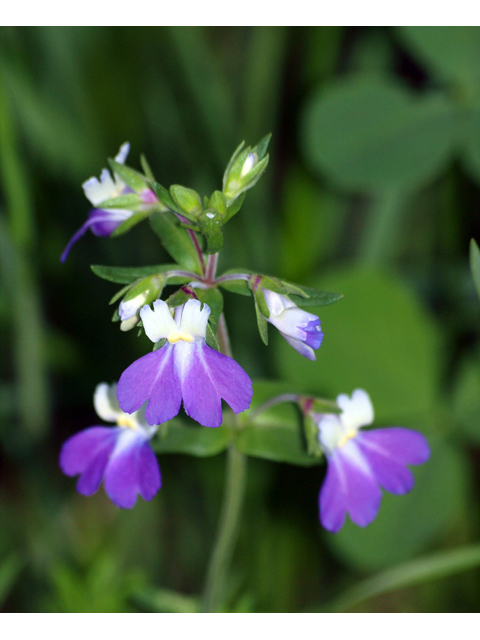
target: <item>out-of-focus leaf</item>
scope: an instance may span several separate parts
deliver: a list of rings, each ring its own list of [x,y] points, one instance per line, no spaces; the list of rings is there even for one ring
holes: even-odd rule
[[[130,284],[135,280],[159,273],[164,273],[178,268],[177,264],[164,264],[162,265],[154,265],[143,267],[113,267],[101,265],[91,265],[91,269],[98,277],[119,284]]]
[[[119,225],[112,233],[110,237],[117,237],[124,234],[143,220],[151,215],[152,211],[142,211],[135,213]]]
[[[217,454],[226,449],[231,439],[231,431],[225,427],[210,428],[202,426],[188,426],[184,425],[178,421],[173,420],[161,425],[158,430],[157,435],[152,441],[152,446],[155,452],[159,454],[171,453],[186,454],[201,457],[212,456]]]
[[[276,396],[287,393],[292,393],[292,385],[287,383],[278,383],[267,381],[255,381],[253,385],[253,398],[251,408],[238,416],[242,426],[235,434],[235,446],[245,454],[270,460],[304,466],[311,466],[321,463],[321,458],[308,455],[305,439],[302,430],[302,419],[299,410],[293,402],[277,404],[257,415],[255,413],[259,406]]]
[[[8,596],[24,566],[24,561],[20,559],[16,553],[12,553],[3,560],[0,565],[0,607]]]
[[[113,172],[119,176],[122,181],[136,193],[140,193],[148,187],[146,179],[143,175],[131,168],[114,160],[110,159],[108,160]]]
[[[473,357],[463,360],[455,387],[453,401],[453,408],[454,416],[458,424],[466,436],[475,442],[480,443],[480,360],[477,353],[476,357]]]
[[[397,566],[374,576],[349,589],[330,605],[323,608],[336,612],[343,612],[364,601],[376,596],[392,592],[410,586],[444,578],[454,574],[472,569],[480,565],[480,545],[471,545],[418,558],[411,562]]]
[[[376,424],[419,425],[433,411],[437,401],[440,346],[438,329],[412,293],[400,279],[385,272],[348,268],[328,276],[324,276],[319,284],[345,294],[341,304],[311,309],[321,320],[324,339],[321,346],[316,352],[316,363],[303,358],[275,332],[275,348],[280,369],[284,377],[309,392],[325,397],[336,397],[339,392],[350,393],[356,388],[363,388],[370,394],[375,410]]]
[[[199,257],[190,237],[187,230],[180,226],[174,214],[169,212],[157,212],[151,215],[150,222],[152,228],[159,237],[166,250],[181,266],[196,273],[201,273],[201,267]]]
[[[379,513],[373,523],[362,529],[348,521],[338,534],[327,534],[328,542],[339,557],[362,570],[370,570],[407,560],[420,551],[448,527],[452,527],[464,508],[468,483],[468,462],[461,450],[441,441],[431,440],[431,459],[423,465],[412,468],[416,479],[414,488],[409,494],[398,496],[384,493]]]
[[[473,279],[477,293],[480,299],[480,251],[478,246],[472,238],[470,245],[470,263],[472,274]]]
[[[134,601],[141,607],[149,611],[161,613],[198,613],[200,606],[198,600],[191,596],[187,596],[168,589],[150,589],[139,592],[133,596]]]
[[[155,194],[162,204],[167,207],[171,210],[181,214],[183,212],[179,206],[178,207],[172,198],[168,190],[159,183],[155,181],[151,182],[151,186]]]
[[[480,54],[480,27],[476,26],[403,26],[398,28],[399,32],[417,55],[440,76],[446,79],[469,83],[480,81],[480,70],[479,66]]]
[[[309,103],[305,114],[303,130],[303,145],[306,157],[313,169],[328,176],[341,187],[366,193],[382,191],[393,187],[407,189],[412,189],[423,185],[434,178],[446,167],[457,139],[457,115],[455,106],[441,94],[427,94],[418,99],[403,87],[371,78],[363,78],[355,80],[346,80],[314,96]]]
[[[300,307],[319,306],[324,306],[332,304],[340,300],[344,296],[341,294],[301,286],[301,290],[310,296],[307,298],[303,296],[290,294],[289,297],[294,303]]]

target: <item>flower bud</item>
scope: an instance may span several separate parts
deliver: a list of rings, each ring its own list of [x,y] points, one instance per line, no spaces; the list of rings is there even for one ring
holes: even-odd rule
[[[238,198],[240,195],[255,185],[265,170],[269,160],[269,157],[266,151],[270,137],[270,135],[262,139],[258,145],[253,148],[248,147],[243,150],[243,144],[237,149],[228,165],[224,175],[223,190],[228,205]]]
[[[128,331],[136,326],[140,319],[139,314],[141,308],[146,304],[150,304],[160,296],[165,284],[166,280],[163,275],[159,274],[158,275],[150,276],[142,280],[135,286],[130,289],[119,305],[118,312],[121,321],[120,329],[123,331]]]
[[[314,350],[319,348],[323,339],[323,335],[318,317],[301,309],[287,297],[266,289],[262,289],[265,301],[269,312],[269,317],[265,316],[267,321],[275,326],[290,345],[302,355],[311,360],[316,360]]]

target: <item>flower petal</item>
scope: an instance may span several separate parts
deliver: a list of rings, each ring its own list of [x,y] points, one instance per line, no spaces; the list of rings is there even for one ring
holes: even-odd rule
[[[342,410],[341,418],[342,423],[347,431],[353,430],[355,431],[360,428],[372,424],[374,417],[374,409],[370,398],[367,392],[362,389],[357,389],[353,391],[351,398],[346,394],[340,394],[337,398],[337,404]]]
[[[316,361],[316,356],[313,349],[309,345],[305,343],[300,340],[293,338],[281,332],[280,332],[287,342],[299,353],[303,356],[312,361]]]
[[[204,426],[217,427],[222,424],[222,413],[221,402],[222,398],[227,402],[235,413],[242,412],[250,406],[252,395],[252,384],[250,379],[243,369],[232,359],[207,346],[202,340],[194,343],[187,343],[183,342],[176,345],[175,360],[177,370],[181,383],[185,410],[187,414]]]
[[[61,256],[61,263],[65,262],[72,247],[86,232],[90,228],[95,235],[103,237],[110,236],[117,227],[126,219],[131,216],[132,212],[128,211],[94,209],[90,211],[88,219],[82,226],[73,236],[70,240]]]
[[[387,491],[393,494],[404,494],[410,491],[414,485],[414,477],[410,470],[396,459],[394,453],[379,449],[375,445],[370,442],[369,437],[372,432],[358,433],[355,439],[357,445],[361,451],[376,479],[377,483]]]
[[[363,442],[367,442],[370,448],[374,447],[385,455],[392,457],[398,462],[404,464],[417,465],[425,463],[430,457],[430,449],[426,438],[420,433],[416,431],[399,427],[390,427],[392,428],[376,429],[360,433],[363,437],[368,435],[368,439],[363,438]]]
[[[147,441],[141,448],[139,452],[139,465],[138,480],[139,492],[143,499],[148,501],[152,499],[161,486],[161,475],[157,459],[149,443]]]
[[[179,327],[181,331],[185,332],[193,336],[205,339],[208,319],[210,315],[210,307],[206,304],[202,305],[200,300],[190,299],[183,306]]]
[[[160,485],[160,478],[156,459],[148,443],[143,435],[136,431],[124,429],[119,438],[115,449],[108,464],[105,474],[105,491],[114,504],[121,508],[132,508],[136,502],[138,493],[145,494],[149,500],[154,496]],[[152,461],[150,457],[143,455],[145,445],[150,450],[153,457],[153,461],[156,466],[157,476],[154,469],[152,475]],[[148,463],[148,469],[141,469],[146,459]]]
[[[162,300],[155,300],[153,304],[153,311],[149,305],[144,305],[139,313],[142,320],[144,329],[147,336],[154,344],[163,338],[167,338],[170,333],[178,328],[171,314],[168,306],[166,302]]]
[[[94,457],[104,449],[113,449],[117,436],[117,429],[99,426],[95,426],[84,430],[76,434],[67,440],[63,445],[60,452],[59,461],[60,467],[65,474],[69,476],[74,476],[84,472]]]
[[[174,366],[173,345],[167,344],[159,350],[150,353],[137,360],[124,371],[118,383],[117,392],[120,407],[127,413],[132,413],[138,410],[148,400],[148,404],[145,414],[145,418],[150,425],[157,425],[169,420],[178,414],[181,404],[181,393],[180,384]]]
[[[120,428],[93,427],[75,435],[64,443],[60,455],[60,467],[65,474],[71,476],[81,474],[76,486],[78,492],[83,495],[89,496],[97,491],[104,475],[110,456],[116,445],[117,439],[120,434]]]
[[[375,478],[356,443],[352,439],[343,447],[335,451],[333,455],[328,458],[328,465],[327,476],[320,495],[321,521],[323,526],[333,532],[338,531],[343,525],[345,513],[348,512],[352,522],[363,528],[373,521],[378,513],[382,495]]]
[[[102,383],[96,386],[94,394],[94,405],[97,415],[103,420],[110,422],[116,422],[117,419],[122,412],[121,412],[116,395],[117,384],[108,385],[107,383]]]

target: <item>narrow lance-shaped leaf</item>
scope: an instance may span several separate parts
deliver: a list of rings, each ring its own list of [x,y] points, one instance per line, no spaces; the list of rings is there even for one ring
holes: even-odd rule
[[[153,230],[157,234],[168,253],[183,267],[190,271],[200,274],[201,268],[199,256],[190,236],[187,230],[181,227],[173,213],[169,212],[156,212],[151,216],[150,221]]]
[[[100,278],[119,284],[131,284],[134,280],[158,273],[164,273],[178,268],[177,264],[161,264],[159,265],[153,265],[142,267],[113,267],[101,265],[91,265],[91,270]]]

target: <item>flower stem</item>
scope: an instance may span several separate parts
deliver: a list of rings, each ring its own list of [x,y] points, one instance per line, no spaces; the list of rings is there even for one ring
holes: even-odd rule
[[[226,475],[226,481],[220,519],[213,549],[208,566],[202,600],[202,612],[216,612],[220,610],[226,587],[229,567],[237,539],[246,483],[247,457],[232,446],[227,452]],[[231,357],[231,350],[227,327],[224,314],[221,313],[217,327],[217,336],[222,353]],[[236,416],[234,418],[236,425]]]
[[[247,457],[232,446],[228,451],[227,457],[226,482],[220,520],[214,547],[208,566],[202,602],[202,612],[210,613],[219,612],[226,588],[227,577],[231,559],[237,539],[242,505],[244,497],[246,481]]]
[[[205,275],[205,279],[206,283],[210,284],[214,282],[218,260],[219,253],[215,253],[208,256],[206,270]]]

